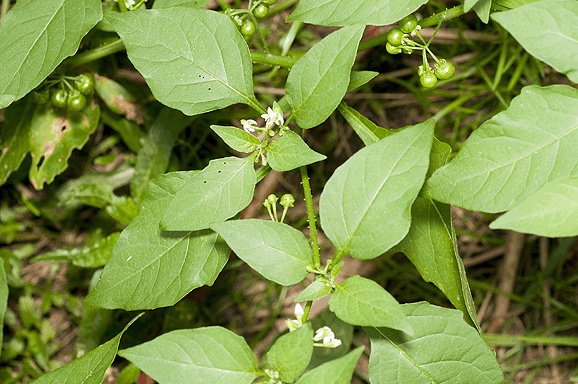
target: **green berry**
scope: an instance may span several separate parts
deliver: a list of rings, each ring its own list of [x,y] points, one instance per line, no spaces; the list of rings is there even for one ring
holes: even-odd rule
[[[399,21],[399,27],[402,32],[408,34],[415,30],[415,29],[418,25],[418,21],[415,15],[411,14]]]
[[[386,48],[387,52],[394,55],[402,52],[402,48],[401,48],[398,46],[394,46],[387,42],[386,44]]]
[[[87,72],[81,74],[76,77],[74,83],[75,87],[80,93],[84,95],[88,95],[92,93],[94,89],[96,84],[95,79],[93,75]]]
[[[240,28],[242,35],[247,36],[252,36],[254,33],[256,29],[254,24],[251,20],[248,20],[244,21]]]
[[[36,90],[35,90],[31,92],[31,96],[34,103],[38,104],[42,104],[46,103],[49,99],[50,97],[50,93],[48,88],[44,88]]]
[[[278,0],[262,0],[262,4],[268,6],[274,5],[277,1]]]
[[[265,5],[261,4],[260,3],[253,11],[253,13],[256,18],[263,18],[267,16],[269,12],[269,7]]]
[[[432,72],[426,72],[420,75],[420,81],[421,85],[425,88],[432,88],[437,84],[438,80],[437,76]]]
[[[386,36],[389,43],[392,45],[397,47],[401,45],[404,34],[398,27],[394,27],[388,31]]]
[[[439,80],[445,80],[449,79],[453,76],[455,72],[455,68],[453,64],[452,63],[442,59],[437,63],[435,65],[435,74]]]
[[[83,110],[86,105],[87,101],[85,96],[78,91],[74,90],[69,95],[67,101],[67,106],[68,110],[76,112]]]
[[[65,108],[67,105],[68,94],[65,90],[61,89],[54,89],[51,95],[51,101],[53,105],[57,108]]]

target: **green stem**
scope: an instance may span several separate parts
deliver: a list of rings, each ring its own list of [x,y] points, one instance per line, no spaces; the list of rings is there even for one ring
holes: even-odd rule
[[[257,181],[258,182],[260,182],[271,170],[271,168],[268,164],[257,169],[256,173]]]
[[[119,39],[108,44],[89,50],[83,52],[65,60],[60,67],[65,71],[72,68],[83,65],[102,58],[115,53],[125,50],[125,47],[121,39]]]
[[[118,0],[118,3],[117,1],[119,8],[120,12],[127,12],[126,4],[125,4],[124,0]]]
[[[423,28],[430,27],[442,22],[448,21],[452,19],[456,18],[466,13],[463,8],[463,5],[458,5],[458,6],[451,8],[439,13],[433,15],[420,21],[419,20],[419,25]]]
[[[308,219],[310,232],[310,238],[313,248],[313,263],[316,268],[321,266],[320,258],[319,249],[316,231],[316,220],[314,211],[310,184],[309,179],[307,172],[306,166],[301,166],[300,170],[307,208]]]
[[[0,11],[0,21],[1,23],[4,18],[4,17],[8,11],[9,6],[10,4],[10,0],[2,0]]]
[[[270,16],[283,11],[291,7],[296,4],[299,0],[288,0],[281,3],[277,3],[274,7],[270,9],[269,16]]]
[[[259,52],[251,52],[251,57],[253,62],[258,63],[275,65],[276,66],[287,67],[289,68],[293,66],[298,59],[297,57],[287,57]]]
[[[310,312],[310,310],[312,306],[312,301],[307,301],[305,305],[304,311],[304,315],[303,315],[305,319],[308,319],[308,316]]]

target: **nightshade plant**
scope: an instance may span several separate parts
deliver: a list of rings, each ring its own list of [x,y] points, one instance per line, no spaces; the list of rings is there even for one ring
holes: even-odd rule
[[[287,21],[339,27],[298,58],[250,51],[245,39],[257,31],[263,38],[260,18],[284,4],[269,0],[251,0],[246,9],[221,13],[201,8],[207,0],[156,0],[148,10],[142,2],[86,0],[19,0],[5,16],[0,27],[0,108],[5,108],[5,121],[1,134],[0,183],[18,169],[28,152],[33,156],[28,179],[39,190],[65,170],[72,150],[83,147],[101,119],[107,119],[92,91],[114,112],[127,117],[124,124],[143,123],[128,89],[96,73],[75,75],[75,68],[125,48],[129,59],[145,79],[156,100],[167,106],[153,120],[149,135],[152,148],[126,138],[138,154],[131,199],[114,196],[111,186],[77,185],[70,194],[84,203],[102,208],[128,227],[102,242],[106,254],[85,266],[105,266],[98,282],[86,299],[87,308],[143,310],[172,306],[195,288],[214,283],[232,252],[268,280],[290,287],[313,275],[313,282],[299,294],[296,318],[287,322],[290,331],[277,339],[266,355],[266,362],[259,363],[244,339],[223,327],[213,326],[168,332],[151,341],[117,352],[160,383],[349,383],[363,348],[356,348],[307,371],[314,349],[337,347],[341,342],[326,323],[314,328],[308,316],[313,301],[330,294],[329,309],[341,322],[364,327],[371,341],[369,376],[371,383],[502,383],[505,379],[492,351],[484,344],[450,217],[450,205],[491,213],[506,212],[490,226],[553,237],[578,236],[578,91],[569,85],[527,86],[505,110],[477,128],[454,159],[448,162],[451,148],[434,137],[434,119],[394,131],[377,126],[342,101],[346,93],[372,79],[377,73],[351,71],[358,51],[386,42],[389,53],[419,51],[423,56],[421,83],[427,87],[454,74],[453,64],[435,57],[435,70],[428,64],[429,42],[411,40],[408,36],[474,9],[484,23],[491,18],[512,34],[528,52],[567,76],[571,82],[578,80],[578,3],[573,0],[513,1],[472,0],[419,21],[410,15],[427,0],[301,0]],[[218,158],[201,170],[165,173],[174,139],[194,116],[238,103],[246,104],[266,121],[261,127],[250,115],[241,121],[243,128],[215,125],[210,127],[229,147],[247,156]],[[335,247],[335,253],[326,263],[321,262],[307,166],[326,158],[308,147],[299,134],[322,123],[337,109],[367,145],[336,169],[325,185],[318,204],[321,228]],[[375,281],[359,276],[337,279],[346,254],[365,261],[389,252],[404,252],[426,281],[434,283],[457,309],[442,308],[425,302],[401,304]],[[282,222],[294,198],[270,196],[264,203],[273,220],[238,219],[238,214],[252,201],[256,184],[272,169],[282,171],[300,170],[311,237]],[[39,383],[99,383],[116,355],[121,334],[68,364],[35,380]],[[285,85],[286,97],[265,107],[253,92],[253,62],[291,68]],[[84,35],[95,29],[117,32],[120,38],[76,54]],[[402,20],[398,30],[360,42],[366,25],[388,25]],[[62,101],[71,95],[86,97],[85,104]],[[2,272],[0,294],[7,294]],[[276,205],[283,207],[281,220]]]

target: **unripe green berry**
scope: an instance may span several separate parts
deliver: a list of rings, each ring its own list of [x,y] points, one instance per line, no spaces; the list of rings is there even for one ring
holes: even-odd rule
[[[438,80],[437,76],[432,72],[424,72],[420,77],[420,84],[425,88],[432,88],[437,84]]]
[[[53,105],[57,108],[64,108],[67,106],[68,94],[65,90],[61,89],[54,89],[52,92],[51,97],[51,101]]]
[[[439,62],[435,64],[435,74],[439,80],[445,80],[449,79],[453,76],[455,72],[455,68],[453,64],[443,59],[439,61]]]
[[[253,13],[256,18],[262,18],[266,17],[269,13],[269,9],[268,6],[261,4],[260,3],[253,11]]]
[[[401,45],[404,34],[403,33],[398,27],[394,27],[388,31],[386,36],[388,41],[392,46],[396,46],[397,47]]]
[[[386,45],[386,51],[389,53],[394,55],[402,52],[402,48],[398,46],[394,46],[387,42]]]
[[[412,32],[418,25],[418,21],[415,15],[411,14],[399,21],[399,27],[402,32],[408,34]]]
[[[245,36],[252,36],[254,33],[256,28],[255,27],[254,23],[250,20],[245,20],[247,21],[244,21],[240,28],[241,33]]]

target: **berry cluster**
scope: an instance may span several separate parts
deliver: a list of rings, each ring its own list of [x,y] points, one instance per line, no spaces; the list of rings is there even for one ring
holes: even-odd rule
[[[269,13],[269,6],[274,5],[278,0],[261,0],[250,4],[249,9],[228,9],[224,12],[235,22],[243,36],[248,37],[252,36],[256,30],[256,18],[258,19],[265,18]],[[245,18],[249,15],[249,19]]]
[[[421,85],[425,88],[431,88],[435,86],[439,80],[445,80],[449,79],[454,75],[455,69],[454,65],[450,62],[443,59],[438,59],[428,47],[435,36],[435,32],[427,43],[419,32],[421,28],[415,15],[411,14],[399,21],[398,26],[389,30],[386,36],[387,38],[386,49],[389,54],[398,54],[402,52],[409,54],[418,50],[422,51],[423,63],[418,70]],[[435,61],[435,69],[431,68],[427,60],[427,54],[430,54]],[[409,38],[410,34],[412,36],[418,36],[422,43],[417,42]],[[440,26],[439,24],[436,33]]]
[[[44,104],[50,100],[53,106],[57,108],[66,108],[71,111],[78,112],[85,108],[87,101],[86,96],[90,95],[94,90],[96,82],[94,76],[87,72],[74,77],[63,76],[53,80],[46,81],[42,86],[31,93],[32,100],[38,104]],[[58,84],[60,86],[54,86]]]

